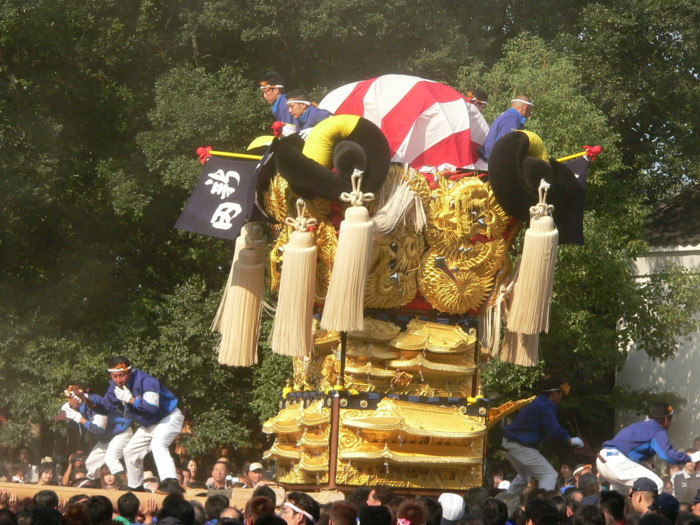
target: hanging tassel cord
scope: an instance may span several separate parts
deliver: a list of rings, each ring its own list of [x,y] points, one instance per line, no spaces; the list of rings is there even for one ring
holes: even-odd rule
[[[546,199],[547,193],[551,185],[541,178],[538,190],[538,194],[539,202],[534,206],[530,207],[530,212],[531,218],[539,219],[545,216],[550,216],[554,208],[554,206],[547,204]]]
[[[300,232],[307,232],[309,228],[317,225],[317,220],[312,217],[305,217],[306,213],[306,202],[300,198],[296,200],[297,214],[297,218],[287,217],[284,223]]]
[[[352,185],[352,189],[351,193],[343,192],[340,197],[341,201],[350,203],[353,206],[361,206],[368,202],[372,201],[374,198],[374,193],[364,193],[361,191],[362,175],[362,171],[355,169],[351,178]]]

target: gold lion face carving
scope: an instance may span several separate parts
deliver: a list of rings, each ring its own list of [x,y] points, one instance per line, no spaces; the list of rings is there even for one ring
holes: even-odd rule
[[[375,308],[389,308],[402,306],[410,302],[415,296],[417,288],[417,275],[420,265],[421,258],[425,250],[425,242],[422,234],[416,231],[414,227],[403,226],[391,235],[375,239],[373,255],[370,265],[368,281],[365,290],[365,306]]]

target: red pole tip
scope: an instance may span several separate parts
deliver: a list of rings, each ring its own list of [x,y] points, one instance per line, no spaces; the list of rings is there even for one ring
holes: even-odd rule
[[[587,151],[586,156],[590,158],[590,160],[595,160],[595,159],[603,150],[602,146],[598,145],[594,145],[596,146],[583,146],[583,148]]]
[[[197,153],[201,164],[204,165],[208,159],[212,156],[209,152],[213,149],[210,145],[205,147],[200,147],[197,149]]]

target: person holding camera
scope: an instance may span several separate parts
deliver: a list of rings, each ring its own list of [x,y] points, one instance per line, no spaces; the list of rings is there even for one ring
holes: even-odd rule
[[[132,419],[122,411],[113,410],[107,413],[97,409],[96,400],[100,397],[93,394],[86,393],[84,389],[77,385],[70,385],[64,392],[68,400],[62,407],[62,411],[68,421],[73,421],[81,428],[85,429],[96,439],[96,443],[87,458],[81,457],[75,459],[83,461],[89,479],[100,479],[103,465],[106,465],[122,486],[126,486],[126,478],[121,460],[124,454],[124,449],[134,434],[131,427]],[[74,462],[70,462],[67,473],[72,469]]]
[[[229,468],[227,463],[223,461],[217,461],[212,468],[211,478],[206,485],[207,490],[223,490],[231,487],[227,482],[230,482],[231,478],[229,474]]]
[[[128,487],[133,490],[141,487],[144,481],[143,461],[148,451],[152,452],[160,480],[177,479],[176,466],[168,448],[180,433],[184,422],[184,416],[178,407],[178,398],[157,378],[137,368],[133,368],[128,358],[119,355],[110,360],[108,371],[112,379],[104,396],[95,396],[96,405],[106,412],[121,411],[140,426],[124,449]]]

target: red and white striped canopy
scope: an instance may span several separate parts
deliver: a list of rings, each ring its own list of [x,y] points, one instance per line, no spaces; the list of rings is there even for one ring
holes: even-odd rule
[[[347,84],[329,93],[318,106],[337,115],[349,114],[362,116],[380,127],[388,139],[394,162],[408,163],[414,168],[419,170],[464,168],[486,170],[488,165],[481,159],[477,150],[484,143],[489,127],[478,109],[457,91],[447,85],[413,76],[401,75],[385,75],[373,79]]]

